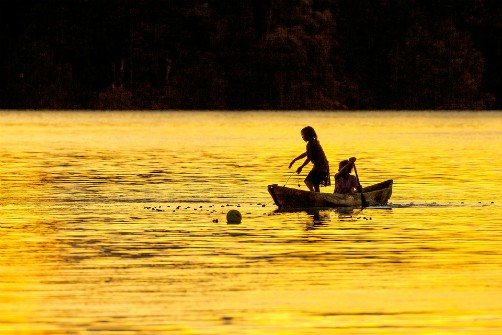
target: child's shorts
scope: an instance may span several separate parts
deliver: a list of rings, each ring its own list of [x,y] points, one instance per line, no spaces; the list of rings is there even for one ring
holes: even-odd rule
[[[305,181],[309,181],[313,183],[311,184],[318,185],[322,184],[325,185],[328,183],[329,186],[329,173],[322,171],[315,170],[311,170],[307,176],[305,180]]]

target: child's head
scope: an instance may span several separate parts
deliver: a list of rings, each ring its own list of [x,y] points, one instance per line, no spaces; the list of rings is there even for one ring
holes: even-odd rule
[[[349,160],[342,160],[339,164],[338,172],[339,171],[341,171],[348,163],[349,165]],[[345,171],[345,172],[348,176],[352,171],[352,166]]]
[[[317,135],[315,131],[311,126],[306,126],[308,127],[304,127],[301,131],[302,138],[306,141],[309,141],[317,138]]]

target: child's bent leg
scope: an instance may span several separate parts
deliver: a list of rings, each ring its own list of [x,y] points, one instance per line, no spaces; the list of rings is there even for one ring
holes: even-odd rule
[[[312,181],[308,180],[306,180],[304,181],[306,185],[311,192],[314,192],[315,191],[314,184],[313,185]]]

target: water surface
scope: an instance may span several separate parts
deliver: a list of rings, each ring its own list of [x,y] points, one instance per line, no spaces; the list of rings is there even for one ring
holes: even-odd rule
[[[0,334],[350,334],[497,334],[502,332],[501,274],[501,180],[502,114],[496,112],[456,113],[400,112],[319,113],[307,112],[0,112]],[[305,189],[302,176],[292,176],[287,164],[306,149],[299,132],[306,124],[315,127],[334,172],[338,161],[355,155],[362,186],[394,178],[394,191],[389,208],[277,213],[265,186],[274,183]],[[238,209],[244,217],[240,225],[226,225],[225,214],[231,209]]]

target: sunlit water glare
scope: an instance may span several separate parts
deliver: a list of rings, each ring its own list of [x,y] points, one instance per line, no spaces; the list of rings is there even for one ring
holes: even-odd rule
[[[501,181],[502,114],[497,112],[455,113],[403,112],[326,113],[306,112],[3,112],[0,116],[0,334],[428,334],[500,334],[502,330],[502,238]],[[315,128],[334,172],[339,161],[355,155],[362,186],[394,178],[394,188],[390,206],[384,208],[278,213],[266,189],[272,183],[305,189],[302,176],[292,176],[287,164],[306,149],[299,130],[308,124]],[[226,224],[225,215],[231,209],[238,209],[243,217],[241,225]]]

